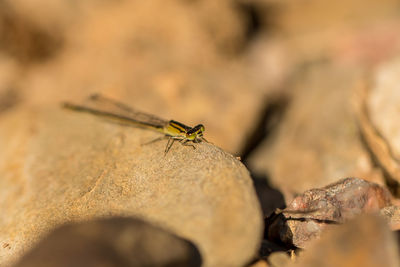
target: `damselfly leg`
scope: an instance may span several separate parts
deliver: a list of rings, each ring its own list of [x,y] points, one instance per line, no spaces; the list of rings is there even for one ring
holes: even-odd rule
[[[186,139],[181,139],[183,140],[180,140],[180,143],[184,146],[190,146],[194,149],[196,149],[196,147],[192,144],[187,143],[191,141]]]
[[[141,144],[142,146],[147,145],[154,143],[155,143],[164,139],[169,138],[169,137],[165,135],[161,137],[159,137],[157,138],[145,143]]]

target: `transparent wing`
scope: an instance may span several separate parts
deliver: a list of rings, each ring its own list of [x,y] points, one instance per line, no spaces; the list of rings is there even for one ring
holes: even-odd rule
[[[96,93],[88,98],[88,108],[95,109],[104,112],[111,113],[121,117],[128,118],[134,121],[159,128],[161,128],[167,125],[169,121],[150,114],[136,110],[130,107],[125,104],[109,98]]]

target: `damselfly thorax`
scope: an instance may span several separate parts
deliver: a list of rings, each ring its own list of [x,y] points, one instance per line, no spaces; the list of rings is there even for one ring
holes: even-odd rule
[[[95,104],[95,107],[80,105],[65,102],[62,107],[75,111],[88,113],[117,122],[123,125],[140,127],[150,129],[164,134],[164,137],[158,138],[148,143],[151,143],[165,138],[169,138],[165,150],[165,154],[169,151],[175,141],[178,141],[184,145],[191,146],[195,149],[195,146],[191,143],[198,143],[202,141],[208,142],[203,136],[205,129],[205,127],[201,124],[191,127],[185,125],[179,122],[172,120],[165,120],[150,114],[135,110],[124,104],[106,97],[96,94],[89,97],[89,101]]]

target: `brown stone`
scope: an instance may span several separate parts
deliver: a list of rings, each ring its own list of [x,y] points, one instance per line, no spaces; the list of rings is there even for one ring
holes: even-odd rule
[[[365,80],[360,86],[358,101],[358,118],[361,132],[367,148],[370,152],[372,157],[385,174],[385,178],[395,194],[399,195],[400,171],[400,128],[398,124],[400,97],[398,85],[399,84],[400,62],[398,58],[383,64],[376,69],[369,81]]]
[[[387,220],[391,230],[396,231],[400,230],[400,207],[398,206],[393,205],[391,206],[386,207],[382,209],[381,208],[380,214],[384,216]]]
[[[319,189],[312,189],[305,192],[294,199],[287,208],[277,214],[277,217],[273,219],[268,230],[268,235],[270,239],[277,239],[282,241],[287,244],[294,245],[301,248],[307,247],[311,240],[318,238],[321,234],[323,230],[331,225],[342,223],[362,213],[366,213],[377,212],[381,209],[390,205],[391,201],[390,193],[384,188],[376,184],[361,179],[353,178],[348,178]]]
[[[268,33],[277,32],[284,37],[285,45],[289,47],[287,56],[292,60],[301,63],[330,58],[346,65],[360,64],[364,67],[392,57],[397,54],[400,43],[400,36],[396,33],[399,26],[399,14],[395,11],[398,4],[396,0],[371,1],[367,2],[360,0],[336,1],[324,2],[317,0],[309,0],[307,4],[294,0],[283,1],[263,0],[246,0],[245,3],[254,3],[255,9],[260,14],[260,23],[265,27],[260,27]]]
[[[147,220],[191,241],[199,248],[206,266],[229,266],[246,264],[257,253],[262,231],[261,210],[247,169],[235,157],[208,143],[195,144],[196,148],[175,143],[168,154],[164,154],[166,140],[146,145],[142,145],[161,136],[148,130],[122,126],[89,115],[65,110],[60,107],[41,109],[31,109],[20,107],[3,114],[0,121],[0,206],[1,213],[0,226],[0,241],[9,244],[11,249],[0,249],[1,265],[7,265],[17,259],[44,235],[60,224],[107,216],[136,216]]]
[[[282,267],[286,266],[291,263],[291,259],[288,254],[289,253],[283,252],[273,252],[268,258],[268,262],[269,262],[271,267]]]
[[[270,265],[264,260],[258,260],[258,261],[250,265],[249,267],[270,267]]]

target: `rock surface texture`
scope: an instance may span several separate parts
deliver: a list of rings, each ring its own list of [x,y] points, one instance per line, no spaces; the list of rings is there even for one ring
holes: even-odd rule
[[[365,144],[379,167],[382,168],[388,183],[392,187],[392,191],[398,196],[400,191],[399,189],[400,177],[400,127],[398,121],[400,114],[400,88],[398,80],[400,72],[400,58],[396,58],[379,66],[370,78],[370,82],[365,84],[360,90],[360,94],[358,118],[361,132],[365,141]]]
[[[211,144],[205,143],[195,144],[196,148],[175,143],[168,154],[164,154],[165,140],[146,145],[142,145],[157,138],[159,134],[142,129],[121,126],[89,115],[63,110],[58,105],[45,110],[17,108],[7,113],[3,113],[0,122],[0,197],[0,240],[8,246],[0,251],[1,266],[7,266],[16,260],[50,230],[63,223],[112,216],[136,216],[160,226],[194,243],[199,250],[206,266],[240,266],[248,262],[256,254],[262,234],[261,212],[248,171],[237,159]]]
[[[281,242],[301,248],[307,248],[311,240],[318,238],[325,229],[334,225],[343,223],[363,213],[368,213],[377,212],[391,204],[391,197],[389,191],[385,188],[378,185],[361,179],[353,178],[347,178],[322,188],[308,190],[297,197],[269,223],[268,231],[268,235],[270,239],[280,240]]]

